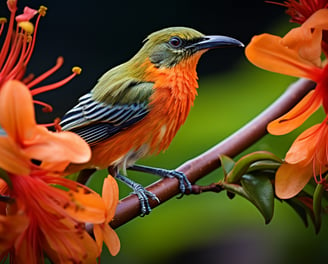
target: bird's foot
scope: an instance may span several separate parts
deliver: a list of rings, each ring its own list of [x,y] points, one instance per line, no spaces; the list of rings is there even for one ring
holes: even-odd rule
[[[129,169],[152,174],[157,175],[161,177],[175,178],[178,179],[179,183],[179,188],[182,195],[181,194],[181,198],[184,194],[191,193],[192,189],[192,185],[184,173],[174,170],[169,170],[160,168],[156,168],[139,165],[134,165],[128,168]]]
[[[159,203],[161,202],[160,201],[157,196],[153,193],[147,190],[140,184],[135,182],[127,177],[123,176],[124,175],[117,174],[116,177],[118,179],[124,183],[128,186],[133,190],[132,194],[136,194],[139,200],[140,204],[140,209],[141,213],[140,216],[144,216],[149,214],[151,211],[151,207],[149,203],[149,199],[155,200]]]
[[[184,173],[178,171],[172,170],[168,170],[162,169],[162,172],[161,172],[163,176],[162,177],[176,178],[179,182],[179,188],[181,193],[181,197],[180,195],[181,198],[184,194],[189,193],[192,191],[192,185]]]
[[[157,196],[153,193],[147,190],[141,185],[136,183],[134,187],[133,186],[133,191],[132,193],[137,195],[138,198],[140,203],[140,209],[141,213],[140,216],[144,216],[149,214],[151,212],[151,208],[149,202],[149,198],[158,202],[159,204],[160,202],[160,201]]]

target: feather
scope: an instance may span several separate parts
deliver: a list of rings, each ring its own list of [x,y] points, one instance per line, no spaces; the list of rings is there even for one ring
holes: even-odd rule
[[[80,98],[78,104],[64,115],[60,124],[63,130],[69,130],[81,136],[88,144],[93,145],[107,139],[125,129],[144,118],[149,113],[148,103],[118,104],[112,105],[98,102],[92,98],[92,93],[88,93]]]

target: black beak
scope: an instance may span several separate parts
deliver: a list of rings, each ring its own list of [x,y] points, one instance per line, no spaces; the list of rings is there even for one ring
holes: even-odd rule
[[[194,52],[205,49],[209,49],[227,47],[244,47],[244,44],[238,40],[230,37],[224,36],[219,36],[213,35],[215,36],[205,36],[197,42],[190,45],[185,48],[188,49],[192,49]]]

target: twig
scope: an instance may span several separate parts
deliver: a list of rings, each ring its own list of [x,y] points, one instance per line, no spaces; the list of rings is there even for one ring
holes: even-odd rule
[[[285,113],[300,101],[315,85],[311,80],[300,79],[289,87],[285,93],[276,101],[258,116],[239,130],[215,146],[199,156],[186,162],[175,170],[183,172],[187,176],[191,183],[195,182],[219,167],[219,156],[223,154],[232,157],[240,153],[260,139],[267,133],[266,128],[267,124]],[[115,216],[110,225],[114,228],[121,226],[139,215],[140,211],[139,205],[139,201],[136,195],[130,195],[119,202]],[[178,181],[175,179],[166,178],[158,181],[146,188],[155,194],[162,203],[179,194]],[[150,206],[153,208],[159,205],[156,201],[150,201]]]

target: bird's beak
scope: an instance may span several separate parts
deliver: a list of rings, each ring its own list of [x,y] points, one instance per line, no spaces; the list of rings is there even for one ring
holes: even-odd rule
[[[204,36],[201,40],[186,47],[186,49],[191,49],[196,52],[197,51],[207,49],[219,48],[226,47],[244,47],[244,44],[238,40],[230,37],[224,36],[215,35],[213,36]]]

